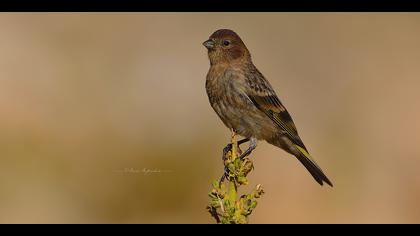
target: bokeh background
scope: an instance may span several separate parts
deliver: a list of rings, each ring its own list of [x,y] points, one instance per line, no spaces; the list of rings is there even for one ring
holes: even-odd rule
[[[315,158],[333,182],[334,188],[319,186],[298,161],[278,148],[261,141],[253,156],[255,168],[250,177],[251,187],[258,183],[263,184],[266,193],[251,217],[251,223],[420,223],[420,14],[405,13],[134,13],[1,13],[0,21],[0,223],[214,223],[205,209],[212,180],[222,175],[221,149],[229,140],[230,134],[210,107],[204,88],[205,78],[209,65],[205,49],[201,44],[214,31],[220,28],[232,28],[241,36],[253,55],[254,63],[270,81],[297,124],[300,135]]]

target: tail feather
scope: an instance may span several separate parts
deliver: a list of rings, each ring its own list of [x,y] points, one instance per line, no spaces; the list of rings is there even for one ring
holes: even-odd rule
[[[297,158],[305,167],[310,173],[317,182],[322,186],[324,181],[325,182],[332,187],[333,185],[329,179],[326,176],[321,169],[316,163],[305,149],[297,145],[295,145],[299,151],[299,152],[296,156]]]

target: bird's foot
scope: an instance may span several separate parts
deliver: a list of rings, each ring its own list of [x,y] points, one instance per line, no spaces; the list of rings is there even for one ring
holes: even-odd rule
[[[224,181],[225,179],[229,178],[229,169],[228,167],[230,158],[229,153],[233,152],[232,151],[232,143],[229,143],[223,148],[222,159],[224,166],[224,173],[220,179],[219,184],[220,186]],[[237,142],[238,144],[237,148],[236,146],[236,151],[242,161],[243,161],[245,157],[249,155],[252,150],[247,153],[248,149],[244,154],[240,148],[240,145],[250,140],[248,137]]]
[[[251,154],[251,153],[257,146],[257,140],[255,138],[251,138],[250,141],[250,145],[248,149],[243,153],[240,156],[241,161],[243,161],[247,156]]]
[[[225,179],[227,179],[229,176],[229,171],[227,167],[225,165],[224,169],[224,173],[220,179],[219,182],[219,186],[221,186]]]
[[[230,143],[228,144],[223,148],[222,159],[224,162],[227,160],[227,155],[232,149],[232,144]]]
[[[233,151],[232,150],[232,144],[230,143],[223,148],[222,159],[224,167],[224,172],[222,176],[219,181],[219,187],[223,183],[226,178],[228,178],[229,174],[229,170],[227,166],[227,162],[229,158],[228,157],[229,152]]]

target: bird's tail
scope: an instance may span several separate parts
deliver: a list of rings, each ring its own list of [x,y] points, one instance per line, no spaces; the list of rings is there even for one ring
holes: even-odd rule
[[[312,158],[308,152],[303,148],[297,145],[295,145],[299,151],[297,155],[295,155],[300,162],[301,162],[310,173],[317,182],[322,186],[324,181],[325,182],[332,187],[333,185],[329,179],[326,176],[321,169]]]

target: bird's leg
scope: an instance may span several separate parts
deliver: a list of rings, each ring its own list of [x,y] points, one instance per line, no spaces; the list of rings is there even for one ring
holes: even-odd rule
[[[240,156],[242,154],[242,150],[240,149],[240,145],[244,143],[249,141],[251,139],[247,138],[245,138],[243,139],[238,141],[238,150],[237,151]]]
[[[226,163],[227,157],[227,155],[232,148],[232,144],[230,142],[224,149],[223,147],[223,152],[222,157],[224,168],[224,172],[219,182],[219,185],[221,185],[221,184],[228,175],[228,169],[225,163]]]
[[[223,149],[222,158],[223,161],[226,161],[227,157],[227,154],[231,151],[232,147],[232,144],[231,143],[227,144]]]
[[[244,143],[249,141],[251,139],[247,138],[245,138],[243,139],[239,141],[238,140],[237,152],[240,156],[242,153],[242,149],[241,151],[240,145]]]
[[[246,142],[250,141],[250,138],[245,138],[243,139],[239,141],[238,140],[238,145],[240,145]]]
[[[240,159],[242,160],[252,152],[257,146],[257,139],[255,138],[250,138],[250,145],[248,149],[243,153],[240,155]]]
[[[225,164],[227,157],[228,152],[230,152],[232,148],[232,143],[229,143],[223,150],[222,158],[224,165],[224,173],[221,178],[219,182],[219,186],[221,184],[228,175],[228,169],[226,165]],[[249,141],[251,139],[247,138],[241,139],[243,140],[238,141],[238,146],[244,143]]]
[[[226,162],[228,151],[229,153],[232,149],[232,143],[227,144],[223,150],[222,158],[224,165],[224,173],[221,178],[219,182],[219,185],[223,182],[226,177],[227,179],[228,173],[228,169],[225,163]],[[238,150],[240,145],[244,143],[249,141],[251,139],[247,138],[245,138],[237,142],[238,146]],[[232,134],[235,135],[235,134],[232,130]]]
[[[225,161],[226,159],[227,154],[230,150],[231,152],[232,147],[232,143],[230,143],[226,145],[223,149],[222,160]],[[239,141],[238,142],[238,146],[244,143],[249,141],[251,139],[247,138],[245,138]]]
[[[227,178],[226,175],[227,177],[226,166],[224,172],[224,173],[219,181],[219,185],[220,187],[223,182],[224,182],[225,178]]]

